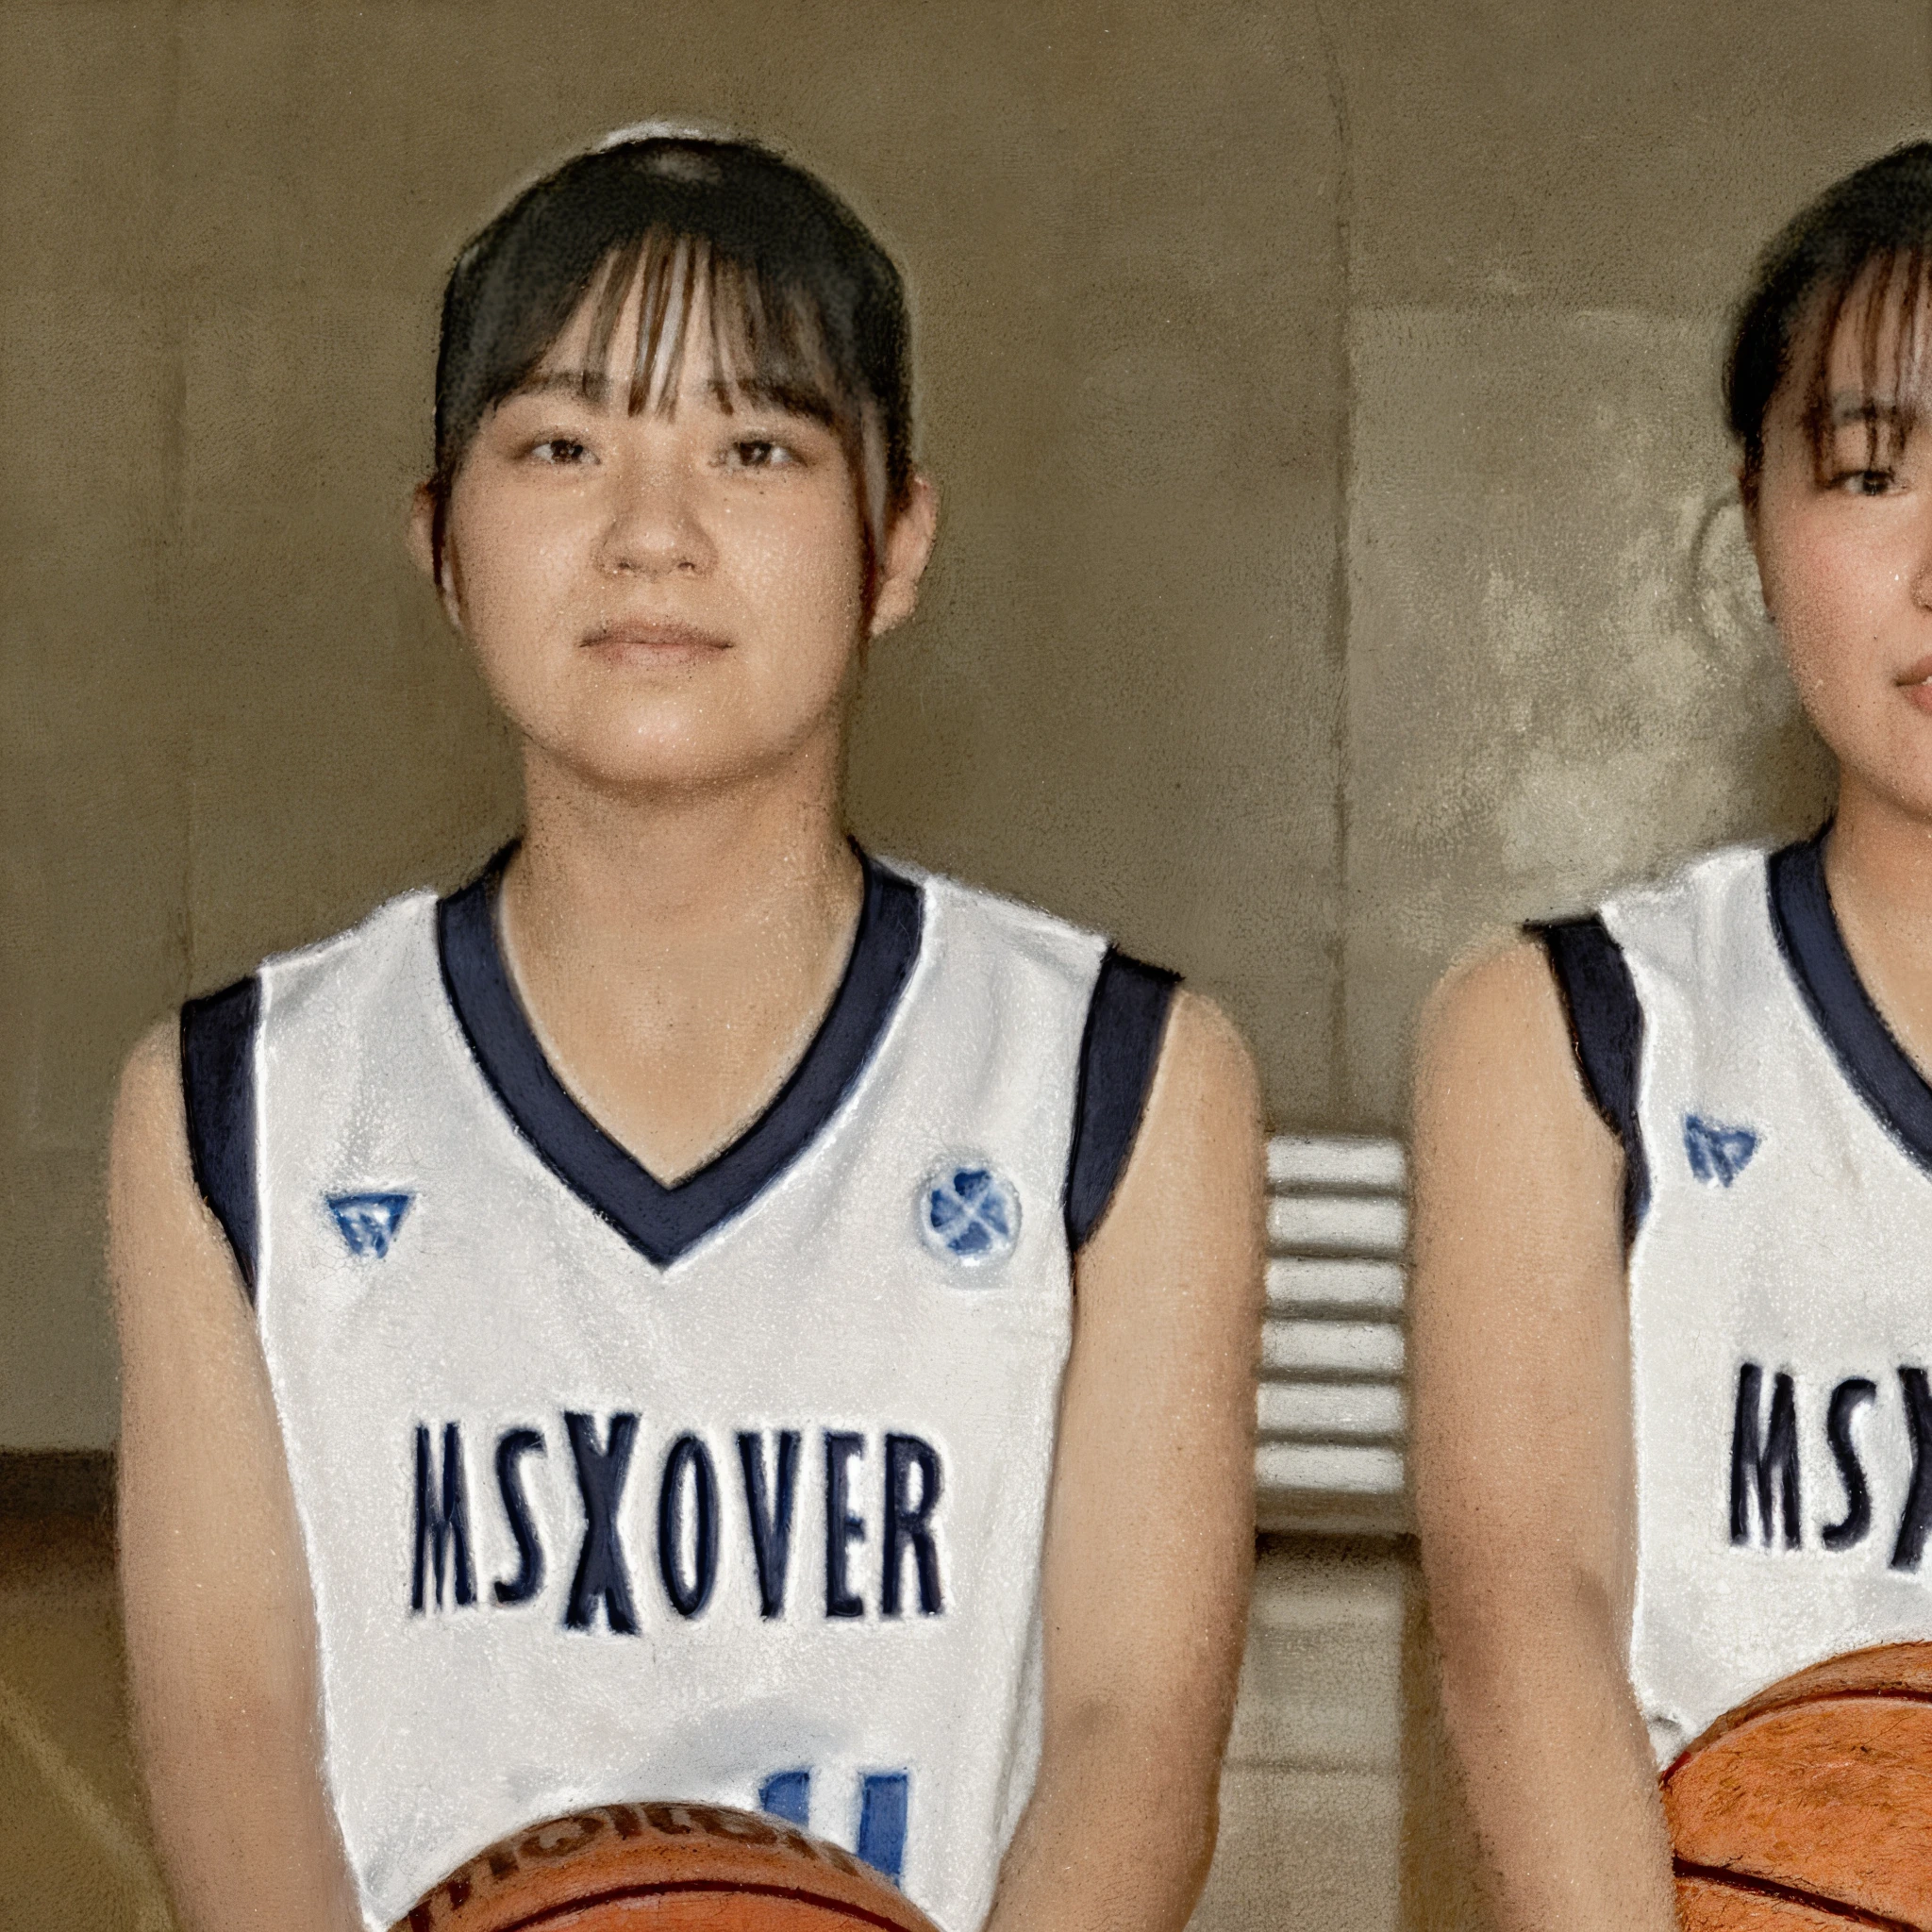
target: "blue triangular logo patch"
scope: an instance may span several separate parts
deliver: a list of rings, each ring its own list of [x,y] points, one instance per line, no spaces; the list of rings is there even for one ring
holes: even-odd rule
[[[393,1243],[413,1196],[407,1192],[362,1192],[325,1196],[326,1204],[350,1254],[382,1259]]]
[[[1687,1114],[1684,1121],[1684,1141],[1690,1170],[1697,1180],[1728,1188],[1750,1161],[1758,1144],[1759,1135],[1747,1128],[1724,1125],[1694,1114]]]

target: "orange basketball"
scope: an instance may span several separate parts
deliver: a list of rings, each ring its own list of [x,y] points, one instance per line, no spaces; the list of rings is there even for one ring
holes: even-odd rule
[[[1905,1643],[1852,1652],[1781,1680],[1721,1719],[1668,1767],[1661,1789],[1674,1851],[1678,1909],[1686,1932],[1840,1932],[1852,1925],[1932,1932],[1932,1643]]]
[[[537,1824],[477,1853],[420,1900],[391,1932],[937,1932],[931,1922],[891,1883],[842,1849],[770,1817],[705,1804],[650,1802],[603,1805]]]

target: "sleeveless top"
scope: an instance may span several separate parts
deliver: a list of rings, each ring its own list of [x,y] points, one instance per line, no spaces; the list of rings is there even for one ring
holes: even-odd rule
[[[675,1187],[662,1187],[588,1117],[547,1064],[496,944],[492,872],[441,903],[421,891],[183,1011],[184,1077],[196,1176],[242,1260],[274,1390],[318,1616],[327,1782],[369,1924],[384,1926],[485,1845],[541,1818],[623,1800],[690,1800],[762,1809],[856,1849],[951,1932],[977,1927],[1036,1770],[1041,1724],[1039,1565],[1070,1318],[1071,1256],[1100,1218],[1136,1134],[1174,981],[1078,929],[952,882],[866,859],[864,909],[843,981],[810,1048],[761,1118],[727,1151]]]
[[[1744,847],[1705,856],[1663,886],[1617,895],[1594,918],[1540,927],[1569,1012],[1585,1084],[1624,1146],[1639,1553],[1629,1672],[1660,1762],[1667,1762],[1720,1715],[1777,1678],[1833,1655],[1882,1641],[1932,1638],[1932,1578],[1924,1565],[1932,1491],[1932,1092],[1888,1030],[1854,972],[1824,889],[1821,837],[1774,854]]]

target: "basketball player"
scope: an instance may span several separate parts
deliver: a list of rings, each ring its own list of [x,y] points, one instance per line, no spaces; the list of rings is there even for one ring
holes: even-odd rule
[[[1820,835],[1781,851],[1724,850],[1449,976],[1424,1024],[1417,1105],[1416,1492],[1449,1722],[1507,1927],[1664,1928],[1676,1923],[1656,1773],[1729,1707],[1803,1665],[1866,1644],[1932,1636],[1932,1391],[1926,1287],[1932,1253],[1932,494],[1927,275],[1932,267],[1932,143],[1891,154],[1834,187],[1774,242],[1734,325],[1725,383],[1744,508],[1764,594],[1805,706],[1840,765],[1837,813]]]
[[[909,614],[934,534],[934,491],[911,462],[906,308],[896,269],[824,186],[754,144],[646,130],[576,158],[522,195],[463,251],[447,287],[437,375],[436,471],[416,502],[414,545],[523,746],[523,839],[454,896],[416,893],[188,1008],[133,1055],[113,1130],[111,1242],[125,1357],[121,1516],[132,1675],[158,1836],[191,1926],[378,1927],[505,1830],[597,1800],[660,1795],[764,1808],[856,1848],[947,1927],[1180,1927],[1206,1874],[1249,1573],[1260,1181],[1257,1094],[1245,1049],[1209,1003],[1058,920],[858,851],[841,829],[839,785],[850,702],[868,646]]]

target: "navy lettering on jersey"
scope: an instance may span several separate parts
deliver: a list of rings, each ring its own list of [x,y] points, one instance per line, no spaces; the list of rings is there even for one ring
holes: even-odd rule
[[[767,1483],[763,1433],[741,1431],[737,1437],[759,1591],[761,1617],[768,1620],[782,1617],[790,1556],[797,1463],[801,1439],[798,1431],[787,1429],[778,1433],[774,1499]]]
[[[1913,1464],[1909,1489],[1890,1563],[1892,1569],[1916,1570],[1921,1562],[1928,1529],[1932,1529],[1932,1391],[1924,1369],[1902,1365],[1898,1371],[1905,1396],[1913,1446]]]
[[[941,1450],[912,1432],[823,1429],[824,1519],[824,1614],[837,1620],[942,1616],[950,1607],[939,1519],[949,1487]],[[504,1527],[516,1550],[513,1569],[486,1581],[484,1600],[509,1608],[539,1602],[548,1588],[556,1527],[546,1528],[530,1484],[528,1457],[548,1456],[545,1428],[474,1418],[414,1426],[412,1610],[473,1606],[480,1600],[462,1434],[493,1436],[493,1471]],[[633,1411],[564,1410],[562,1414],[580,1506],[580,1541],[560,1618],[566,1629],[608,1631],[631,1637],[642,1628],[622,1525],[630,1471],[641,1441],[641,1417]],[[687,1621],[706,1613],[715,1598],[724,1557],[724,1509],[715,1455],[705,1434],[689,1427],[674,1435],[662,1454],[656,1501],[657,1569],[670,1610]],[[759,1617],[770,1622],[786,1617],[806,1431],[783,1428],[735,1431],[751,1552],[745,1589],[755,1575]],[[879,1471],[875,1600],[867,1596],[874,1519],[865,1504],[873,1467]],[[1772,1448],[1749,1454],[1774,1462],[1781,1439],[1774,1415]]]
[[[1794,1387],[1791,1374],[1780,1371],[1774,1378],[1768,1421],[1760,1422],[1761,1367],[1749,1361],[1740,1365],[1736,1404],[1730,1472],[1730,1540],[1734,1545],[1752,1541],[1749,1503],[1755,1488],[1759,1524],[1766,1548],[1777,1541],[1773,1522],[1774,1485],[1776,1489],[1785,1547],[1801,1546],[1800,1477]]]
[[[716,1577],[718,1493],[714,1466],[705,1443],[691,1433],[679,1436],[667,1456],[660,1482],[658,1516],[658,1568],[668,1598],[678,1614],[690,1620],[699,1614],[708,1601]],[[692,1574],[684,1574],[685,1504],[688,1491],[693,1504]]]
[[[452,1594],[455,1606],[468,1607],[476,1601],[471,1558],[466,1491],[458,1424],[444,1424],[440,1485],[432,1475],[433,1457],[429,1427],[420,1424],[415,1427],[415,1529],[411,1599],[412,1615],[425,1611],[426,1573],[433,1568],[436,1607],[442,1608],[446,1568],[453,1571]]]
[[[1853,1424],[1858,1407],[1876,1398],[1876,1384],[1868,1378],[1855,1377],[1840,1381],[1833,1391],[1827,1411],[1826,1434],[1847,1496],[1846,1512],[1841,1521],[1823,1527],[1822,1540],[1825,1549],[1836,1552],[1852,1547],[1869,1533],[1872,1513],[1869,1489],[1854,1438]]]
[[[639,1631],[617,1525],[617,1511],[640,1420],[632,1411],[612,1413],[605,1447],[599,1448],[593,1420],[586,1413],[571,1411],[564,1414],[586,1518],[583,1542],[572,1585],[564,1623],[571,1629],[590,1629],[594,1622],[596,1603],[602,1601],[609,1629],[619,1634],[635,1635]]]
[[[916,1436],[889,1433],[886,1438],[884,1561],[880,1606],[883,1617],[900,1616],[904,1561],[908,1550],[914,1557],[921,1615],[933,1615],[943,1610],[939,1558],[930,1520],[942,1490],[941,1460],[933,1446]],[[917,1471],[917,1498],[912,1494]]]
[[[507,1430],[499,1437],[494,1457],[496,1478],[507,1521],[517,1546],[520,1565],[513,1579],[497,1579],[493,1585],[494,1601],[500,1605],[519,1605],[534,1599],[541,1590],[545,1570],[544,1554],[522,1483],[518,1463],[524,1454],[545,1454],[544,1439],[535,1428],[520,1427]]]
[[[847,1619],[863,1617],[865,1604],[850,1588],[847,1566],[851,1543],[864,1541],[864,1521],[851,1513],[849,1508],[850,1463],[864,1455],[864,1438],[858,1434],[826,1430],[824,1435],[825,1498],[825,1615],[829,1618]]]

